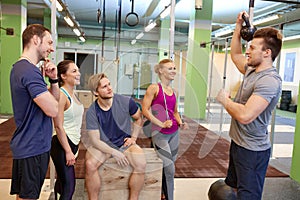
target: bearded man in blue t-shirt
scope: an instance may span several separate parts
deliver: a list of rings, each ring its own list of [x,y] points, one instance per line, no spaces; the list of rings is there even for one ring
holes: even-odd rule
[[[47,59],[50,53],[54,51],[53,46],[53,42],[50,30],[39,24],[32,24],[27,27],[22,34],[23,50],[21,57],[12,67],[10,77],[10,82],[12,101],[16,130],[11,140],[10,145],[13,155],[13,163],[11,187],[10,194],[16,194],[18,199],[38,199],[40,194],[41,190],[48,167],[50,152],[52,132],[52,117],[56,116],[58,112],[59,91],[56,66]],[[45,60],[41,71],[36,65],[43,60]],[[50,86],[49,89],[44,80],[45,76],[49,78]]]

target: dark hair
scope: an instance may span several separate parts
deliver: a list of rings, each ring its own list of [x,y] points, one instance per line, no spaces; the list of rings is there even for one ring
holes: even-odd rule
[[[265,27],[267,28],[262,28],[257,30],[254,34],[253,38],[263,38],[264,44],[263,43],[263,48],[262,50],[270,49],[272,53],[272,55],[271,55],[273,62],[278,55],[281,49],[282,45],[282,35],[279,30],[276,29],[271,27]]]
[[[61,77],[62,74],[66,74],[66,73],[69,68],[70,64],[74,63],[74,61],[70,60],[65,60],[61,61],[57,66],[58,76],[59,83],[59,86],[62,86],[63,84],[64,83],[62,78]]]
[[[40,24],[30,24],[32,25],[28,25],[26,29],[23,31],[22,35],[22,39],[23,49],[28,45],[30,41],[33,37],[35,35],[42,39],[44,36],[46,31],[47,32],[51,33],[51,31],[47,28]]]

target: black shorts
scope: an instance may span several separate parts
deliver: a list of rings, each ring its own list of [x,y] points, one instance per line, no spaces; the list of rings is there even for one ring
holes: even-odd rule
[[[10,195],[18,194],[20,198],[31,199],[38,199],[42,188],[47,171],[50,157],[50,153],[48,152],[35,156],[22,159],[13,159],[13,160],[11,188]]]

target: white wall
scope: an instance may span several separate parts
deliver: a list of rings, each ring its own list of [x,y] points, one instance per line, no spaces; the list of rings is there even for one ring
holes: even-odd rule
[[[292,92],[292,103],[296,104],[298,101],[298,90],[300,78],[300,66],[299,68],[300,60],[300,48],[294,48],[290,49],[282,49],[281,53],[281,57],[280,62],[279,72],[283,80],[282,89],[285,90],[291,90]],[[287,55],[290,55],[293,54],[295,55],[294,72],[293,81],[285,81],[285,75],[291,71],[291,67],[292,63],[290,62],[288,62]]]
[[[282,85],[282,90],[292,90],[292,103],[297,103],[298,99],[298,90],[300,78],[300,51],[299,47],[294,49],[283,49],[281,52],[280,64],[279,73],[283,80]],[[215,98],[220,88],[222,89],[223,81],[225,54],[221,53],[214,53],[214,65],[212,77],[212,88],[211,97]],[[229,54],[227,60],[226,78],[226,82],[225,89],[231,92],[231,96],[234,97],[243,78],[243,77],[236,68],[231,59]],[[286,54],[294,52],[296,53],[294,71],[293,82],[284,81],[284,75],[286,64]],[[276,60],[273,65],[276,66]]]
[[[230,57],[230,54],[228,54],[227,59],[226,68],[226,72],[225,69],[225,53],[214,53],[213,67],[212,74],[211,76],[209,73],[209,78],[208,82],[210,83],[210,78],[212,79],[211,83],[211,97],[214,98],[217,96],[218,92],[222,87],[223,89],[223,80],[224,75],[226,77],[225,82],[225,90],[229,91],[232,97],[235,97],[236,94],[242,79],[242,77],[241,73],[237,70]],[[208,86],[209,88],[209,83]]]
[[[139,65],[139,62],[146,62],[150,64],[152,71],[152,82],[157,82],[158,80],[157,76],[154,72],[153,67],[158,61],[158,50],[155,48],[149,48],[145,46],[135,47],[128,45],[122,46],[119,56],[120,56],[120,66],[118,67],[115,61],[116,55],[115,50],[113,46],[105,46],[104,62],[101,58],[101,45],[86,44],[82,45],[77,43],[59,43],[57,53],[56,51],[57,58],[57,62],[63,60],[63,52],[72,52],[94,54],[98,54],[98,59],[96,64],[99,68],[95,68],[95,73],[103,72],[107,74],[110,79],[115,91],[121,94],[130,95],[134,95],[133,86],[133,77],[129,73],[134,71],[131,69],[134,64]],[[293,82],[289,82],[283,81],[283,90],[292,90],[292,103],[296,103],[298,96],[298,87],[300,79],[300,69],[299,64],[300,50],[298,47],[293,49],[283,49],[281,53],[280,68],[279,72],[281,76],[284,79],[285,62],[287,53],[296,53],[294,72],[294,78]],[[214,57],[212,75],[209,74],[208,83],[208,90],[211,86],[211,98],[215,98],[218,92],[223,86],[223,81],[225,62],[225,53],[215,53]],[[231,97],[235,96],[243,77],[236,68],[232,61],[228,53],[226,70],[225,89],[231,92]],[[175,56],[175,61],[177,69],[177,76],[172,86],[180,92],[180,96],[184,96],[185,85],[186,79],[185,80],[186,62],[186,52],[182,52],[182,70],[179,74],[180,60],[180,52],[177,52]],[[210,86],[210,78],[212,83]]]
[[[100,45],[90,44],[84,44],[65,42],[60,42],[57,46],[56,59],[57,63],[63,60],[64,52],[77,53],[96,54],[97,56],[94,73],[98,73],[103,72],[108,76],[110,80],[115,92],[126,95],[133,95],[133,70],[129,69],[135,64],[139,67],[140,62],[145,62],[150,64],[152,69],[157,62],[158,56],[156,48],[141,47],[137,47],[133,48],[132,46],[126,45],[123,46],[118,55],[120,60],[116,60],[116,52],[114,47],[109,45],[105,46],[104,59],[102,57],[101,51],[102,47]]]

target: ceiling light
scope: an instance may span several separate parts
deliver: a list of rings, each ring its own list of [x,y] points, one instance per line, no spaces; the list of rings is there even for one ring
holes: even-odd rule
[[[223,29],[215,33],[215,37],[218,37],[232,33],[234,31],[231,29]]]
[[[144,35],[144,33],[142,32],[136,36],[136,38],[137,40],[142,38]]]
[[[284,36],[283,41],[287,41],[292,40],[300,39],[300,35],[292,35],[294,36],[285,37]]]
[[[62,10],[63,12],[63,8],[59,1],[56,0],[56,6],[57,10],[61,12]],[[51,1],[52,3],[52,0]]]
[[[79,39],[83,42],[85,42],[86,41],[84,37],[82,36],[80,36]]]
[[[163,19],[169,15],[171,10],[171,6],[170,5],[168,6],[161,12],[160,17],[162,19]]]
[[[67,16],[65,16],[64,19],[70,27],[73,27],[74,26],[74,22],[71,20],[72,19]]]
[[[62,10],[63,12],[63,8],[61,4],[57,1],[56,2],[56,6],[57,10],[61,12]]]
[[[275,20],[281,17],[279,16],[281,15],[275,14],[277,15],[272,15],[265,17],[263,17],[259,19],[253,21],[253,25],[263,24],[264,23]]]
[[[144,32],[149,32],[151,30],[157,25],[155,21],[151,23],[146,26],[144,30],[146,31]]]
[[[230,51],[231,49],[231,47],[227,47],[227,51]],[[226,48],[224,48],[221,50],[225,52],[226,50]]]
[[[136,43],[136,39],[135,39],[131,41],[131,45],[134,45]]]
[[[73,32],[78,36],[82,35],[81,34],[80,31],[76,28],[72,30],[74,31]]]

